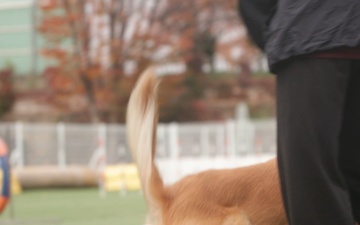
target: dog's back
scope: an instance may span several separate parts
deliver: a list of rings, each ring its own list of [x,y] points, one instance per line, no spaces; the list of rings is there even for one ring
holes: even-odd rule
[[[128,139],[133,157],[138,166],[142,186],[148,206],[152,225],[273,225],[287,225],[281,201],[276,164],[275,160],[249,167],[227,170],[213,170],[186,177],[170,187],[164,187],[162,180],[154,163],[154,159],[156,147],[156,130],[158,114],[157,107],[157,82],[155,78],[154,71],[150,69],[143,74],[137,84],[130,98],[127,115],[127,121]]]
[[[278,178],[275,159],[265,163],[243,168],[224,170],[212,170],[189,176],[168,188],[167,192],[172,193],[173,198],[170,207],[165,210],[164,217],[165,224],[174,224],[170,222],[179,220],[182,221],[194,218],[200,219],[199,225],[201,221],[208,221],[204,224],[224,225],[222,224],[240,225],[244,224],[261,225],[277,225],[286,224],[285,215],[283,209],[278,182]]]

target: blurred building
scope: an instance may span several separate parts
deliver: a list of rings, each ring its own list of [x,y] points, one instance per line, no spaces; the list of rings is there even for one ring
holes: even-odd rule
[[[0,69],[9,66],[13,66],[17,75],[25,75],[38,74],[44,66],[44,62],[38,58],[38,53],[39,39],[36,33],[36,17],[37,11],[35,5],[36,0],[0,0]]]

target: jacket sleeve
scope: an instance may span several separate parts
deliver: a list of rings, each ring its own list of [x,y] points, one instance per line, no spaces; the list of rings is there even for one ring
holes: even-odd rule
[[[260,49],[264,50],[265,45],[266,41],[265,34],[266,30],[271,19],[276,10],[277,0],[239,0],[238,11],[244,22],[248,30],[250,36],[255,43]]]

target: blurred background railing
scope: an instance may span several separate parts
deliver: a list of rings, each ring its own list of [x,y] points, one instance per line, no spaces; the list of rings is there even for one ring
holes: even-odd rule
[[[126,129],[124,125],[103,124],[99,125],[59,123],[55,124],[19,123],[4,123],[0,125],[0,134],[9,144],[11,151],[11,161],[15,167],[36,166],[43,166],[47,165],[63,167],[70,165],[78,165],[85,166],[89,165],[99,148],[103,149],[106,157],[106,164],[127,163],[131,162],[131,156],[126,143]],[[232,158],[248,155],[275,154],[275,120],[254,121],[250,120],[244,121],[229,120],[225,122],[207,123],[183,123],[160,124],[158,130],[158,145],[157,158],[162,159],[205,158],[228,157]]]

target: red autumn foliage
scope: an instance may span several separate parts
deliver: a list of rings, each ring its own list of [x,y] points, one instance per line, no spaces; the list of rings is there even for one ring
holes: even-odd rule
[[[126,105],[132,88],[139,74],[147,67],[152,64],[162,65],[167,63],[182,62],[186,65],[187,71],[177,82],[169,81],[173,78],[164,79],[164,89],[163,106],[165,110],[161,118],[166,121],[177,120],[201,120],[208,117],[204,116],[206,108],[203,102],[205,87],[208,83],[203,68],[207,65],[213,72],[215,55],[219,54],[231,65],[236,68],[243,67],[243,71],[247,71],[250,62],[257,54],[256,50],[247,43],[245,35],[239,35],[224,42],[219,37],[233,30],[240,32],[243,28],[237,14],[234,0],[221,1],[217,0],[153,0],[151,5],[147,0],[48,0],[40,2],[39,7],[42,11],[41,21],[38,28],[46,43],[41,55],[55,63],[43,72],[48,85],[51,102],[69,111],[69,115],[82,113],[82,115],[93,122],[105,121],[118,122],[124,122]],[[232,46],[240,46],[246,53],[246,57],[234,59]],[[73,99],[78,99],[80,95],[87,102],[74,108]]]

